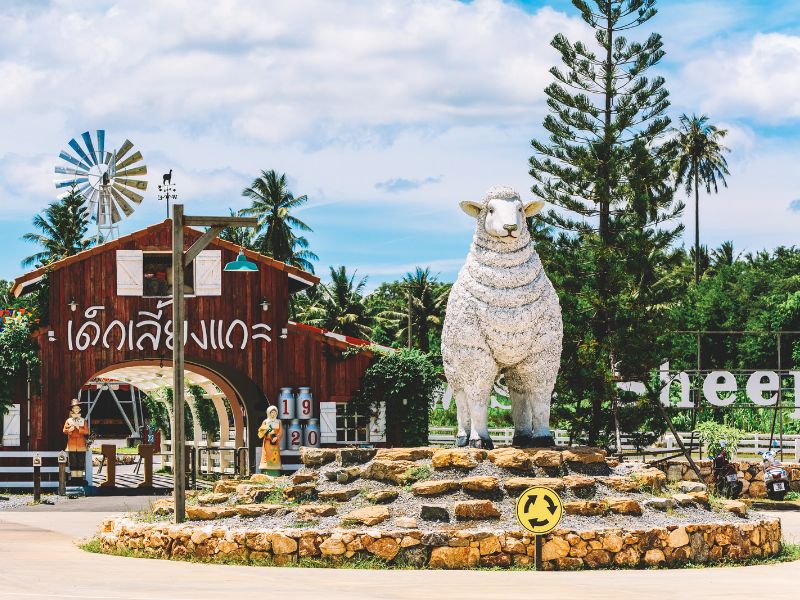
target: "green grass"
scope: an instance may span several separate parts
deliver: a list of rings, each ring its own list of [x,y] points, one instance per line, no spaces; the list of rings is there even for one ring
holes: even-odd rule
[[[794,492],[794,491],[787,493],[783,500],[794,501],[799,501],[800,499],[800,492]]]
[[[402,474],[401,478],[405,483],[410,483],[422,480],[426,480],[431,477],[432,472],[431,467],[426,465],[418,465],[420,466],[411,467]]]
[[[265,567],[278,566],[305,568],[335,568],[356,569],[429,570],[429,567],[419,567],[405,562],[401,556],[393,562],[389,563],[375,556],[368,555],[362,556],[358,555],[350,559],[334,559],[314,557],[301,558],[293,562],[277,565],[274,560],[250,559],[236,556],[205,558],[186,556],[171,558],[167,560],[205,564],[215,564],[261,566]],[[800,560],[800,545],[783,541],[780,554],[765,558],[757,557],[742,561],[731,561],[725,560],[708,563],[685,563],[679,566],[644,567],[630,568],[609,566],[603,570],[686,569],[767,565],[796,561]],[[137,550],[117,549],[107,552],[103,551],[99,538],[95,538],[78,543],[79,547],[86,552],[133,558],[159,558]],[[498,571],[534,571],[533,565],[513,565],[508,567],[477,567],[471,570]]]

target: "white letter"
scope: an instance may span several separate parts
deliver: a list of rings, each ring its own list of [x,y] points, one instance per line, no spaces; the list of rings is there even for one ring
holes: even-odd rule
[[[663,405],[668,407],[672,406],[670,400],[670,390],[672,382],[678,380],[680,384],[681,401],[674,408],[694,408],[690,398],[690,381],[687,373],[681,372],[677,375],[673,377],[669,377],[669,362],[666,362],[660,366],[660,380],[662,384],[662,388],[660,396],[660,400]]]
[[[777,392],[779,388],[779,378],[776,372],[769,371],[755,371],[748,379],[746,387],[747,394],[749,398],[754,404],[762,406],[770,406],[775,404],[777,400],[777,393],[765,399],[762,395],[763,392]],[[767,378],[767,383],[762,382],[762,378]]]
[[[727,371],[713,371],[707,375],[704,381],[703,388],[703,393],[708,402],[713,405],[723,407],[732,404],[736,398],[735,394],[720,398],[717,392],[735,392],[737,389],[737,384],[734,375]]]

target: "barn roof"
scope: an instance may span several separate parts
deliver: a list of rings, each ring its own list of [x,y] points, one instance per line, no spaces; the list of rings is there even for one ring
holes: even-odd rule
[[[15,296],[19,296],[24,292],[25,288],[38,282],[46,273],[63,268],[104,252],[109,251],[165,227],[171,228],[171,218],[164,221],[96,246],[23,274],[15,279],[11,291]],[[305,271],[248,249],[243,249],[244,253],[250,260],[287,273],[290,279],[290,284],[293,280],[295,285],[290,287],[294,292],[317,284],[320,280],[314,275]],[[216,237],[210,244],[238,252],[240,246]],[[185,230],[190,236],[200,234],[197,230],[187,226]],[[187,236],[187,241],[192,238]]]

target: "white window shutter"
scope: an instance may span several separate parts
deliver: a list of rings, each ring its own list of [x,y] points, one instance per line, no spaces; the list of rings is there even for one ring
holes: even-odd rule
[[[336,402],[320,402],[320,442],[323,444],[334,444],[337,442],[336,423]]]
[[[143,292],[143,252],[140,250],[116,250],[116,259],[117,295],[122,296],[142,296]]]
[[[222,254],[220,250],[205,250],[200,252],[194,261],[194,293],[198,296],[220,296],[221,292]]]
[[[12,404],[8,413],[4,416],[0,415],[0,425],[2,429],[0,439],[0,446],[20,446],[20,404]]]
[[[369,441],[373,443],[386,443],[386,407],[385,402],[381,402],[379,405],[377,410],[371,415],[369,425]]]

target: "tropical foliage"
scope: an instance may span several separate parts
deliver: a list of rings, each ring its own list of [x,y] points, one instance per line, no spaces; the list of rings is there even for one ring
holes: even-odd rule
[[[364,290],[367,280],[366,276],[357,280],[357,274],[348,275],[346,267],[342,266],[336,268],[330,267],[330,281],[308,290],[300,301],[297,308],[302,322],[338,333],[359,338],[370,339],[374,315],[364,300]]]
[[[28,321],[12,321],[5,324],[0,331],[0,415],[7,413],[13,398],[13,384],[22,376],[34,378],[38,370],[39,365],[38,348],[36,343],[31,336],[32,323]]]
[[[84,198],[73,188],[64,198],[50,203],[43,213],[35,215],[33,219],[33,225],[36,231],[23,235],[22,239],[38,246],[41,250],[25,258],[22,262],[22,267],[39,267],[78,253],[90,247],[94,241],[86,237],[88,226],[88,216],[84,207]]]

